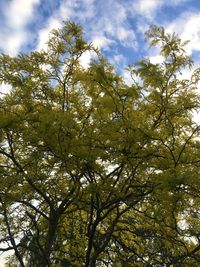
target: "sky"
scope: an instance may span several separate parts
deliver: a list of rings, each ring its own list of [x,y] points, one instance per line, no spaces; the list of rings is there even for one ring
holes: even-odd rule
[[[169,33],[176,32],[184,40],[191,40],[185,49],[189,55],[193,55],[197,66],[199,65],[200,55],[200,0],[0,0],[0,52],[15,56],[20,53],[27,53],[34,50],[45,49],[49,34],[52,29],[61,27],[63,20],[70,20],[83,26],[86,39],[100,49],[109,60],[113,64],[120,70],[125,79],[129,79],[128,75],[124,69],[128,64],[133,63],[145,56],[149,56],[151,61],[156,63],[161,60],[157,50],[149,50],[147,43],[144,42],[144,32],[149,29],[150,25],[164,26]],[[87,67],[90,59],[90,54],[85,54],[82,59],[82,64]],[[0,89],[3,91],[9,90],[7,86],[3,85]],[[3,260],[0,255],[0,266],[3,266]],[[184,74],[189,76],[189,73]]]
[[[193,55],[195,62],[195,67],[199,66],[200,56],[200,0],[0,0],[0,52],[15,56],[21,53],[27,53],[31,51],[45,49],[49,36],[50,30],[62,27],[63,20],[71,20],[83,27],[86,40],[93,43],[96,47],[100,48],[102,52],[115,67],[127,83],[131,83],[130,73],[125,69],[128,65],[136,62],[144,57],[149,57],[152,63],[158,63],[162,61],[162,57],[158,53],[158,49],[150,50],[147,43],[144,40],[144,33],[148,30],[151,25],[163,26],[169,34],[175,32],[184,40],[191,40],[185,49],[189,55]],[[87,67],[91,58],[91,53],[86,53],[81,57],[81,62],[84,67]],[[0,94],[9,91],[9,86],[5,84],[0,85]],[[190,78],[191,71],[186,70],[184,73],[184,78]]]
[[[150,56],[152,62],[161,60],[156,51],[149,51],[147,43],[144,42],[144,32],[149,29],[150,25],[156,24],[165,27],[167,31],[177,33],[184,39],[192,40],[187,47],[187,53],[195,55],[195,60],[198,61],[200,57],[200,0],[0,0],[0,51],[15,56],[21,52],[26,53],[30,51],[44,49],[48,39],[50,30],[61,27],[63,20],[71,20],[83,26],[85,34],[85,38],[101,49],[105,56],[118,68],[122,70],[125,66],[138,60],[145,56]],[[87,53],[83,58],[83,63],[86,67],[91,57]]]

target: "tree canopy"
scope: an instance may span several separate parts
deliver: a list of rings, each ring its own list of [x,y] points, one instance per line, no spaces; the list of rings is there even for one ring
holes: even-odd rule
[[[65,22],[62,28],[51,32],[47,50],[37,51],[12,57],[5,54],[0,54],[0,82],[11,85],[10,92],[1,96],[0,103],[0,252],[13,251],[7,262],[7,267],[40,267],[79,266],[92,267],[96,266],[137,267],[180,267],[199,266],[200,258],[200,157],[199,126],[193,119],[193,112],[199,110],[199,95],[197,91],[200,69],[196,69],[188,80],[183,78],[182,71],[193,66],[193,61],[184,51],[185,43],[176,34],[170,35],[161,28],[154,26],[145,34],[153,47],[157,44],[164,59],[161,64],[154,64],[146,58],[128,67],[132,80],[132,85],[127,84],[123,78],[98,50],[84,40],[82,28],[71,22]],[[80,64],[81,57],[85,52],[96,54],[87,69]]]

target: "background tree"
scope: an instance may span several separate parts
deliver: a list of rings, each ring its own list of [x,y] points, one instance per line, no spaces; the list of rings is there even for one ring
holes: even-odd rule
[[[8,266],[88,266],[198,266],[200,258],[199,195],[199,127],[193,120],[193,111],[199,108],[199,96],[196,91],[199,77],[199,69],[195,71],[190,80],[181,79],[181,70],[192,66],[192,60],[185,53],[183,48],[185,44],[175,34],[171,36],[165,33],[163,28],[152,27],[147,35],[153,45],[159,44],[164,61],[160,64],[152,64],[147,58],[129,68],[131,75],[138,75],[138,84],[133,80],[132,85],[128,86],[101,54],[83,39],[81,27],[67,21],[60,30],[54,30],[51,34],[47,51],[33,52],[27,55],[20,55],[14,58],[2,54],[0,60],[0,81],[11,85],[11,91],[0,99],[0,171],[1,175],[0,188],[1,252],[13,250],[15,259],[8,262]],[[81,55],[87,51],[96,55],[86,70],[80,64]]]

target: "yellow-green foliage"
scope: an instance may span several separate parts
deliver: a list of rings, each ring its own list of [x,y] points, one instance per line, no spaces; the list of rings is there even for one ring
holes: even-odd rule
[[[199,210],[200,182],[199,170],[200,164],[199,126],[193,121],[193,112],[199,109],[199,96],[196,90],[200,69],[195,70],[190,80],[179,79],[181,70],[192,66],[192,60],[184,52],[184,44],[175,34],[171,36],[165,33],[164,29],[154,26],[146,33],[152,45],[159,44],[164,61],[160,64],[152,64],[147,58],[129,67],[130,73],[138,76],[138,84],[134,80],[130,86],[116,72],[114,67],[95,49],[83,39],[81,27],[66,21],[60,30],[52,30],[47,51],[40,51],[14,57],[2,54],[0,58],[0,81],[10,85],[12,90],[0,100],[0,251],[12,250],[15,255],[8,260],[7,266],[57,267],[62,266],[108,266],[129,267],[199,266],[200,258],[200,214]],[[80,57],[86,52],[96,55],[87,70],[80,65]]]

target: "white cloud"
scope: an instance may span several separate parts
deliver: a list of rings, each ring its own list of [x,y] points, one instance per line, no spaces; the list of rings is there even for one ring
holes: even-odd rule
[[[42,29],[38,32],[38,43],[36,48],[37,50],[46,49],[47,47],[47,42],[49,39],[50,32],[52,29],[56,29],[61,27],[61,22],[57,19],[52,17],[48,22],[46,27]]]
[[[6,15],[8,25],[13,28],[21,28],[25,26],[26,24],[30,19],[33,13],[34,7],[35,5],[39,4],[39,1],[41,0],[12,0],[8,5],[6,9],[5,15]]]
[[[60,28],[63,20],[69,20],[73,17],[74,13],[74,9],[76,8],[78,0],[71,1],[65,0],[66,1],[62,1],[58,9],[54,10],[54,11],[52,15],[48,20],[45,27],[41,29],[38,33],[38,43],[36,48],[37,50],[46,49],[47,45],[47,40],[48,42],[50,32],[51,30]]]
[[[64,20],[68,19],[80,23],[83,27],[86,33],[89,42],[91,42],[96,46],[105,50],[109,50],[112,44],[119,41],[122,46],[135,48],[137,47],[135,34],[128,23],[127,10],[127,6],[119,2],[121,1],[114,1],[110,0],[97,2],[93,0],[63,0],[60,5],[58,9],[54,11],[52,15],[47,22],[47,26],[41,30],[38,34],[38,43],[37,48],[40,49],[45,47],[45,43],[48,39],[49,32],[52,28],[56,28],[60,27],[60,23]],[[95,9],[95,3],[97,6]]]
[[[126,61],[126,58],[121,54],[116,54],[118,55],[114,55],[112,59],[113,65],[116,65],[117,63],[117,65],[122,63]]]
[[[161,0],[140,0],[136,1],[133,5],[133,7],[135,12],[148,17],[149,18],[153,17],[155,11],[161,6],[163,1]]]
[[[25,43],[26,37],[26,33],[24,31],[20,31],[18,32],[14,32],[10,35],[9,36],[5,36],[3,41],[4,45],[4,51],[9,54],[14,56],[17,55],[18,51],[19,51],[21,46],[24,41]]]
[[[95,35],[95,33],[97,33],[102,36],[115,42],[119,42],[122,46],[126,47],[130,47],[136,49],[137,45],[134,31],[130,25],[128,21],[128,13],[129,5],[127,5],[128,2],[124,4],[123,4],[119,1],[115,1],[107,0],[107,1],[99,3],[99,9],[101,12],[99,17],[94,17],[91,29],[90,29],[92,34]]]
[[[0,86],[0,97],[5,94],[9,93],[12,87],[12,86],[3,82]]]
[[[54,16],[58,17],[56,18],[59,19],[68,19],[73,16],[74,12],[74,10],[77,6],[77,0],[72,1],[64,0],[66,1],[62,1],[60,6],[58,10],[56,12],[55,10]]]
[[[163,63],[164,59],[165,58],[161,55],[155,55],[153,56],[149,56],[149,59],[152,64],[158,64]]]
[[[189,13],[184,13],[179,17],[171,23],[166,28],[170,33],[174,32],[180,35],[181,39],[184,40],[188,40],[190,41],[186,47],[186,52],[191,55],[193,50],[200,51],[200,27],[199,29],[200,21],[200,12],[196,13],[191,12]]]
[[[187,54],[190,55],[195,51],[200,51],[200,27],[199,29],[200,21],[200,12],[184,12],[178,17],[174,20],[168,24],[164,25],[166,32],[171,33],[169,34],[175,33],[184,41],[189,40],[189,43],[184,47]],[[154,48],[149,51],[149,58],[152,64],[153,63],[161,63],[163,62],[163,58],[159,53],[159,48]],[[191,76],[192,70],[185,70],[187,71],[183,71],[182,76],[187,79]],[[176,4],[181,1],[184,1],[182,0],[175,0]]]
[[[123,75],[124,75],[124,73],[126,73],[125,68],[126,66],[127,68],[127,61],[126,57],[122,54],[116,54],[112,56],[113,57],[108,58],[110,63],[114,66],[117,71],[118,72]],[[128,76],[125,74],[125,75],[127,78]]]
[[[80,60],[80,64],[81,64],[83,68],[87,69],[91,60],[91,55],[89,51],[88,51],[84,53],[83,53],[79,60]]]
[[[141,85],[141,87],[143,83],[140,77],[135,74],[131,72],[131,70],[124,69],[122,73],[122,77],[126,84],[130,86],[134,84]]]
[[[92,19],[96,16],[98,16],[97,11],[97,9],[96,5],[95,0],[80,0],[72,1],[68,0],[69,3],[71,3],[71,10],[73,10],[73,14],[72,14],[74,18],[77,18],[80,23],[83,24],[88,22],[88,20]],[[76,5],[74,3],[75,1]]]
[[[105,36],[94,36],[92,40],[93,45],[98,48],[100,49],[103,48],[104,50],[108,50],[110,46],[114,43],[114,40],[106,38]]]
[[[124,70],[122,74],[123,79],[127,85],[131,86],[133,83],[133,79],[131,75],[130,71],[126,70]]]
[[[136,37],[134,31],[130,29],[128,29],[122,26],[119,26],[117,29],[116,34],[119,40],[123,46],[128,47],[133,47],[131,48],[136,49],[138,46],[136,41]]]
[[[153,20],[155,16],[157,11],[161,8],[165,6],[170,6],[175,7],[191,0],[153,0],[136,0],[132,5],[133,10],[138,14],[148,18],[148,19]]]
[[[82,65],[82,67],[86,69],[88,68],[91,61],[93,59],[97,56],[96,55],[94,52],[90,51],[85,51],[87,52],[84,52],[81,56],[79,60],[81,65]]]
[[[10,54],[14,56],[18,54],[22,45],[26,42],[28,34],[27,30],[26,29],[26,25],[30,22],[33,17],[34,9],[37,4],[39,4],[40,0],[13,0],[8,3],[8,5],[4,6],[3,13],[5,17],[4,23],[3,21],[5,31],[2,31],[0,34],[1,43],[0,44],[0,48],[4,52]]]

